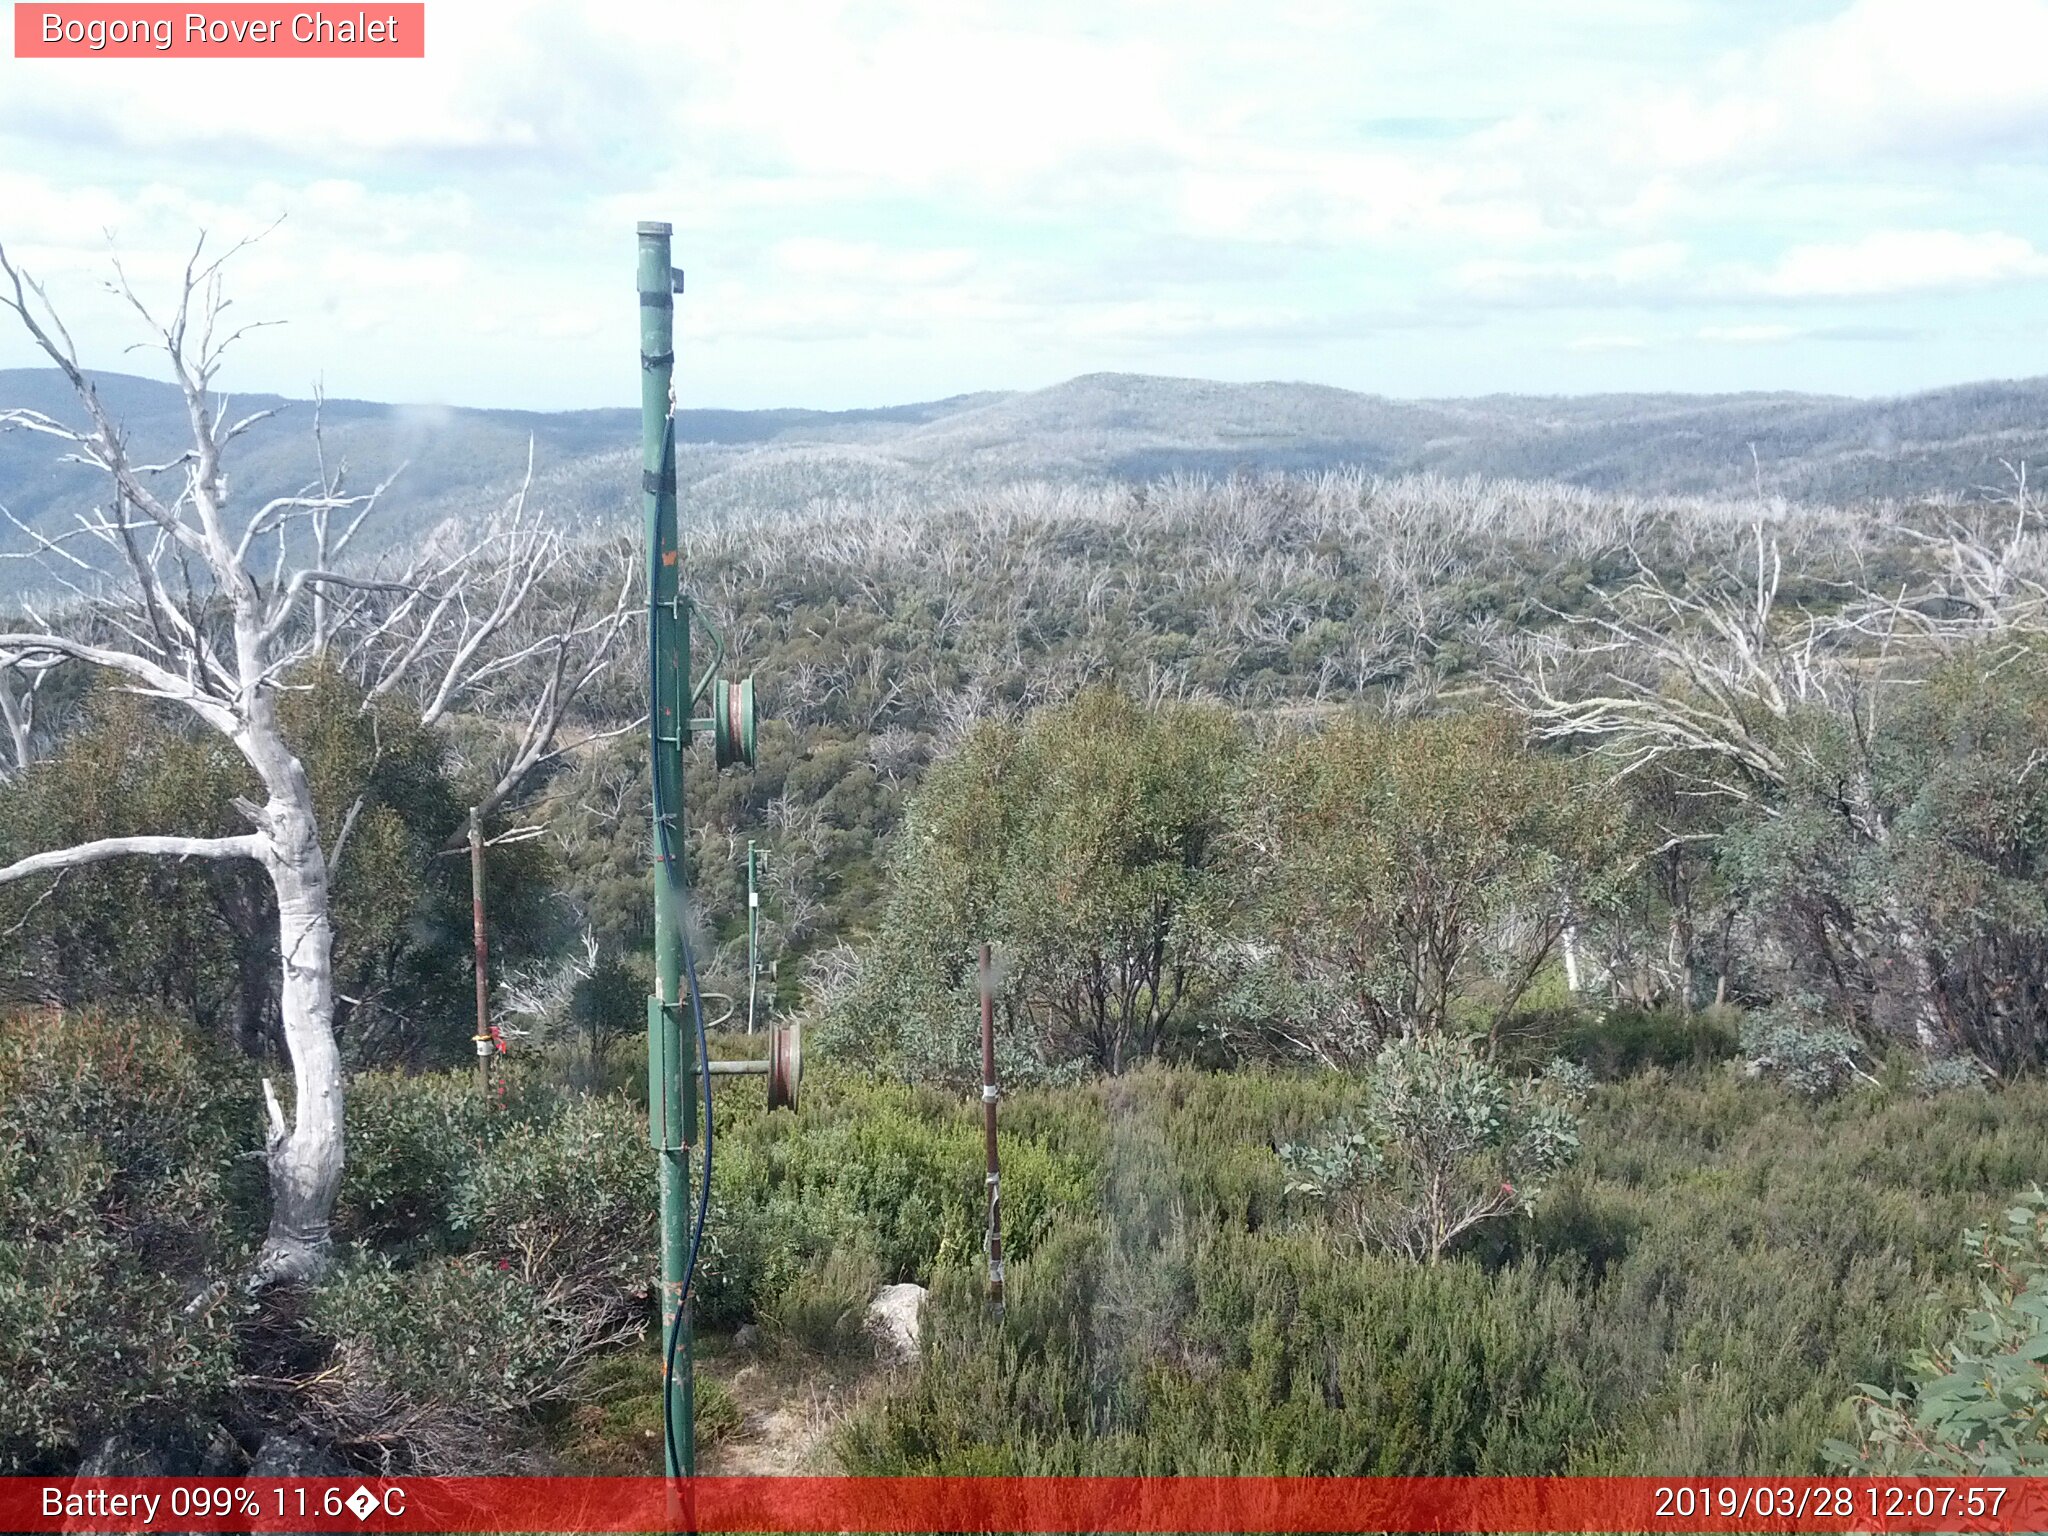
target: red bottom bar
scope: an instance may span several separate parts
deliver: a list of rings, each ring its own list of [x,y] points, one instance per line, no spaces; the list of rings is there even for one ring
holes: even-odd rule
[[[652,1478],[35,1479],[0,1478],[0,1531],[39,1532],[934,1532],[2019,1532],[2048,1530],[2048,1479],[1465,1478],[702,1478],[671,1483]]]

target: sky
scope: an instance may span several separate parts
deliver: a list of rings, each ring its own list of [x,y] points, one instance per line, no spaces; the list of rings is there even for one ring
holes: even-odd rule
[[[243,338],[223,382],[245,390],[543,410],[631,404],[637,397],[634,223],[670,220],[688,287],[678,306],[678,391],[687,405],[855,407],[1044,385],[1103,369],[1235,380],[1307,380],[1395,396],[1794,389],[1869,396],[2048,370],[2048,0],[759,0],[714,4],[429,0],[425,60],[0,59],[0,243],[50,287],[89,364],[148,373],[135,324],[102,288],[114,252],[145,298],[166,295],[198,231],[218,242],[261,234],[227,269],[237,318],[283,322]],[[0,329],[0,368],[35,362],[19,335]]]

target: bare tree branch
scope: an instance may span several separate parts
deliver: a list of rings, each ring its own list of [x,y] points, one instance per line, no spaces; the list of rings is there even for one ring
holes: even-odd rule
[[[121,857],[146,856],[186,859],[262,858],[265,850],[264,840],[256,834],[227,837],[201,838],[174,836],[138,836],[109,838],[30,856],[0,869],[0,885],[48,872],[65,870]]]

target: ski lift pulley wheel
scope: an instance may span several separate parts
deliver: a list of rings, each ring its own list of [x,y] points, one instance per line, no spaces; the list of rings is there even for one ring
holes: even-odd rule
[[[767,1092],[767,1104],[770,1109],[796,1109],[801,1073],[801,1024],[775,1025],[770,1028]]]
[[[754,766],[756,754],[756,711],[753,680],[751,676],[735,683],[721,677],[714,683],[712,718],[715,762],[720,769],[738,763]]]

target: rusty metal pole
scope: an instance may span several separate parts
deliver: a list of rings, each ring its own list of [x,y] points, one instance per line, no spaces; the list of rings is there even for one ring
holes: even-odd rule
[[[476,1001],[476,1030],[473,1041],[477,1054],[481,1082],[487,1093],[490,1087],[492,1042],[488,1005],[488,967],[483,836],[477,808],[471,807],[468,819],[468,838],[472,876],[473,929]]]
[[[748,964],[747,1034],[756,1033],[757,1025],[756,1017],[758,969],[758,919],[760,900],[757,885],[757,842],[750,838],[747,845]]]
[[[999,1159],[997,1133],[997,1106],[999,1095],[994,1045],[994,989],[991,946],[984,942],[980,954],[980,1014],[987,1199],[987,1223],[985,1240],[988,1262],[988,1301],[998,1316],[1004,1309],[1004,1268],[1001,1239]]]

